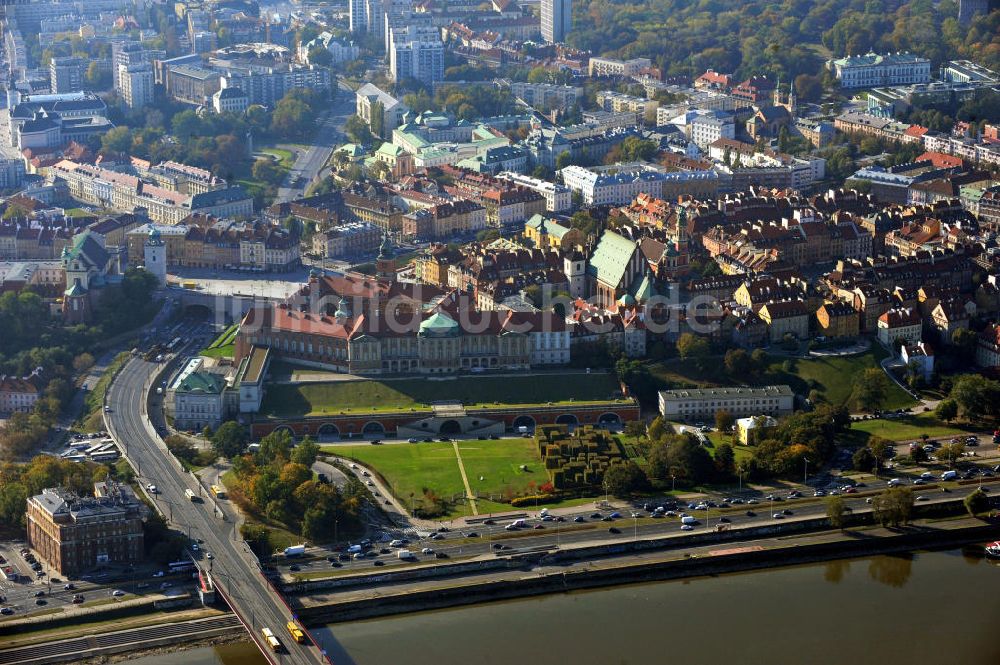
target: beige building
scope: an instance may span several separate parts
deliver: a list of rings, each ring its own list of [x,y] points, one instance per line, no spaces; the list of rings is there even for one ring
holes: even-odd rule
[[[659,410],[662,416],[669,420],[708,420],[714,418],[716,411],[724,410],[737,417],[744,417],[756,415],[767,415],[774,416],[790,414],[794,408],[794,394],[789,385],[775,385],[760,387],[727,387],[700,389],[683,389],[659,391]]]
[[[789,300],[778,302],[771,302],[766,304],[759,310],[758,315],[768,325],[770,342],[774,343],[781,342],[786,334],[790,334],[801,341],[809,337],[809,324],[810,312],[804,300]]]

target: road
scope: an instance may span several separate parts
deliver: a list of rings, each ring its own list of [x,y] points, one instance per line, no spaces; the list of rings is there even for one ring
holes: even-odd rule
[[[262,647],[262,651],[275,662],[300,665],[323,663],[325,658],[315,646],[297,644],[290,639],[284,626],[291,617],[283,599],[272,589],[260,572],[256,559],[237,534],[235,516],[225,513],[228,519],[222,520],[211,501],[194,502],[186,498],[185,490],[190,489],[205,498],[206,491],[191,474],[181,470],[149,420],[146,408],[148,392],[159,365],[135,358],[127,363],[108,391],[107,402],[111,410],[106,416],[108,430],[132,465],[143,485],[155,484],[160,492],[152,496],[173,527],[192,538],[203,540],[202,549],[211,552],[215,558],[207,562],[217,589],[248,627],[252,638],[260,645],[260,628],[270,627],[282,642],[287,651],[273,655]]]
[[[298,152],[296,160],[285,180],[279,188],[276,203],[286,202],[301,197],[308,186],[318,178],[338,143],[343,142],[343,131],[347,120],[355,111],[353,91],[338,79],[338,87],[329,110],[320,116],[318,131],[308,147]]]

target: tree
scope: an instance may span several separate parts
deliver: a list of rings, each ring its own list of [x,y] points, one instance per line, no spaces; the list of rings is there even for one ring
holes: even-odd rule
[[[987,494],[980,488],[974,491],[965,497],[963,501],[964,505],[970,516],[975,517],[981,513],[987,512],[990,508],[990,502]]]
[[[262,465],[278,460],[289,460],[289,451],[292,445],[292,438],[290,433],[285,428],[271,433],[261,439],[260,446],[256,455],[257,462]]]
[[[717,447],[714,459],[715,468],[721,480],[731,478],[735,475],[735,454],[732,445],[728,443],[723,443]]]
[[[308,51],[307,57],[309,64],[327,67],[331,66],[333,63],[333,57],[329,50],[322,46],[315,46]]]
[[[310,468],[315,462],[320,449],[318,444],[308,437],[305,437],[300,443],[295,446],[291,453],[291,461],[295,463],[303,465]]]
[[[948,398],[940,401],[935,409],[935,415],[942,421],[949,422],[958,416],[958,403],[953,399]]]
[[[877,471],[882,460],[886,459],[888,452],[893,446],[892,442],[884,438],[875,436],[868,440],[868,448],[871,452],[875,462],[875,470]]]
[[[948,462],[950,468],[953,468],[955,462],[965,454],[965,444],[960,442],[953,443],[942,443],[936,453],[938,458]]]
[[[916,464],[920,464],[926,462],[929,458],[928,454],[923,447],[917,446],[910,449],[910,458],[912,462]]]
[[[968,363],[973,360],[976,352],[976,346],[978,342],[978,335],[974,332],[966,328],[957,328],[952,335],[952,347],[963,363]]]
[[[284,176],[282,169],[273,160],[268,157],[261,157],[256,159],[251,169],[251,173],[254,179],[273,186],[280,184]]]
[[[749,376],[752,373],[754,364],[749,354],[744,349],[731,349],[726,351],[724,362],[727,374],[732,377],[737,378]]]
[[[680,335],[676,343],[679,356],[683,360],[693,359],[697,362],[700,362],[710,354],[710,345],[707,339],[687,332]]]
[[[878,368],[867,368],[854,381],[854,394],[858,407],[867,411],[879,410],[888,398],[889,382],[883,371]]]
[[[874,497],[872,503],[875,519],[884,526],[891,525],[895,527],[908,523],[912,514],[914,499],[911,489],[907,487],[888,488],[880,494]]]
[[[735,424],[735,418],[730,412],[724,409],[716,410],[715,417],[715,421],[716,427],[719,432],[730,432],[733,428]]]
[[[846,506],[841,496],[834,496],[827,498],[826,503],[827,514],[831,527],[838,529],[842,529],[844,525],[844,517],[846,510]]]
[[[633,493],[645,489],[649,483],[645,472],[633,461],[629,460],[628,462],[612,465],[604,474],[604,485],[607,492],[619,498],[627,497]]]
[[[101,149],[108,152],[126,153],[131,149],[132,143],[132,137],[130,129],[126,125],[113,128],[104,134],[101,139]]]
[[[218,455],[231,459],[243,453],[246,447],[249,438],[246,429],[234,421],[229,421],[222,424],[216,432],[212,435],[211,440],[212,446],[214,450]]]
[[[647,430],[647,435],[650,441],[656,442],[659,441],[665,437],[667,433],[667,429],[664,420],[662,416],[656,416],[650,424]]]
[[[646,428],[644,422],[640,420],[633,420],[627,422],[625,425],[624,434],[631,437],[636,440],[646,434]]]
[[[371,141],[372,137],[370,129],[363,119],[356,115],[352,115],[347,120],[345,124],[345,132],[350,139],[355,143],[360,144],[366,144]]]
[[[73,368],[75,372],[82,373],[92,368],[95,362],[94,356],[89,353],[85,352],[80,354],[73,359]]]
[[[757,348],[751,354],[751,360],[753,365],[752,370],[755,374],[762,374],[767,371],[770,361],[768,354],[763,349]]]
[[[967,419],[972,420],[978,420],[988,415],[994,416],[1000,413],[1000,383],[977,374],[967,374],[961,376],[954,381],[949,395],[958,405]]]
[[[852,456],[852,465],[854,469],[864,471],[872,471],[876,463],[876,458],[870,449],[866,447],[864,448],[859,448]]]

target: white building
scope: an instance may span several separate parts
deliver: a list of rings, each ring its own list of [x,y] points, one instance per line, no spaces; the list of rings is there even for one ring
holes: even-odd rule
[[[366,0],[349,0],[349,27],[351,32],[356,34],[367,32],[368,28],[366,5]]]
[[[397,82],[407,78],[413,78],[427,84],[443,80],[444,64],[444,46],[437,28],[431,25],[409,25],[393,28],[389,31],[390,39],[388,47],[390,59],[390,74],[392,79]]]
[[[240,87],[224,87],[212,95],[212,107],[216,113],[243,113],[249,106],[249,99],[246,93]]]
[[[574,86],[545,83],[511,82],[509,85],[512,95],[530,105],[542,109],[567,109],[577,104],[583,95],[583,88]]]
[[[702,185],[698,188],[703,190],[705,183],[717,182],[718,174],[713,171],[687,171],[664,173],[658,171],[643,169],[623,170],[616,173],[601,173],[575,165],[563,168],[560,172],[564,183],[569,189],[580,193],[585,205],[599,205],[603,204],[622,205],[629,203],[642,193],[659,198],[663,198],[666,187],[673,189],[688,183]]]
[[[896,339],[901,339],[907,344],[914,344],[921,341],[922,333],[922,318],[917,310],[910,308],[893,308],[882,314],[877,321],[877,339],[885,347],[891,349]]]
[[[392,136],[392,131],[402,123],[403,117],[409,109],[400,101],[371,83],[366,83],[356,90],[356,115],[362,119],[376,136],[387,137]]]
[[[199,431],[206,427],[217,429],[227,415],[226,394],[228,386],[224,377],[216,373],[202,370],[204,359],[199,357],[191,359],[168,388],[165,404],[168,412],[173,418],[174,427],[178,429]]]
[[[598,76],[611,76],[628,77],[637,74],[642,70],[651,67],[652,63],[650,59],[646,58],[636,58],[625,61],[609,58],[594,58],[592,57],[589,62],[589,76],[593,77]]]
[[[126,64],[119,65],[118,78],[118,90],[124,105],[130,109],[135,110],[151,105],[154,100],[154,82],[152,66],[148,63]]]
[[[550,182],[522,174],[510,172],[499,173],[497,177],[527,188],[539,193],[546,199],[546,211],[559,212],[570,209],[572,205],[572,191],[564,185]]]
[[[690,125],[690,140],[700,148],[704,149],[720,138],[735,139],[736,133],[735,123],[733,117],[711,113],[705,113],[694,118]]]
[[[572,0],[541,0],[541,31],[543,39],[548,43],[560,43],[564,41],[566,36],[571,31],[572,17]]]
[[[882,55],[869,53],[865,55],[845,57],[831,62],[830,67],[844,89],[890,86],[897,86],[930,82],[930,60],[908,53],[899,53]]]
[[[790,414],[794,407],[794,394],[789,385],[774,385],[761,387],[722,387],[718,388],[666,390],[659,392],[659,411],[667,420],[708,420],[714,418],[716,411],[724,410],[737,417],[760,415],[776,416]]]

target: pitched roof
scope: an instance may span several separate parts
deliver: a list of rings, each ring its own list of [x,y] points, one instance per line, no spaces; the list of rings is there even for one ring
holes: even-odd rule
[[[588,274],[594,276],[597,280],[614,287],[618,286],[627,270],[630,261],[637,247],[635,242],[612,231],[605,231],[592,255],[587,268]]]

